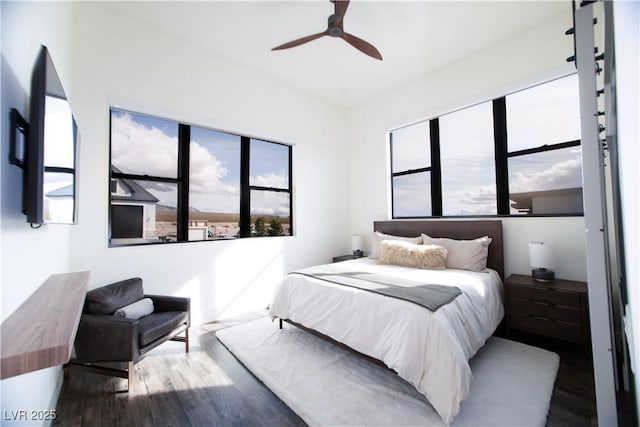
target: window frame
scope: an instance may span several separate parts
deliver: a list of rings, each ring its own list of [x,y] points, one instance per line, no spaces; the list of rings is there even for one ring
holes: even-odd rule
[[[430,178],[431,216],[435,216],[433,212],[438,212],[438,215],[442,215],[441,177],[440,146],[438,117],[429,121],[430,166],[393,172],[393,132],[389,133],[390,154],[391,176],[391,181],[392,219],[397,217],[394,212],[395,207],[393,201],[394,192],[393,179],[396,177],[411,175],[428,172]],[[408,219],[415,218],[425,218],[421,216],[402,216],[397,218],[402,218]]]
[[[109,107],[109,159],[108,198],[109,209],[108,226],[108,247],[142,246],[171,243],[215,242],[221,240],[234,240],[238,238],[258,237],[251,234],[251,202],[250,197],[252,189],[288,193],[289,197],[289,234],[276,237],[287,237],[294,236],[293,211],[293,145],[261,138],[252,137],[209,127],[195,125],[116,107]],[[234,135],[240,137],[240,183],[239,220],[240,230],[237,237],[232,237],[219,239],[193,240],[188,240],[189,220],[189,196],[191,129],[193,127]],[[112,243],[112,181],[119,179],[174,184],[177,188],[176,213],[176,241],[164,240],[152,242]],[[146,116],[178,124],[178,138],[177,171],[176,178],[134,174],[115,171],[112,162],[112,123],[114,111]],[[267,143],[280,145],[288,148],[288,188],[261,187],[249,185],[250,175],[249,163],[250,159],[250,139],[258,139]]]
[[[507,132],[507,122],[506,101],[508,94],[491,100],[493,111],[494,156],[496,184],[496,202],[497,214],[463,215],[443,215],[440,148],[439,117],[487,102],[483,101],[463,108],[448,112],[432,118],[394,129],[389,132],[390,161],[391,219],[444,218],[464,218],[475,217],[479,218],[506,217],[582,217],[585,213],[564,213],[542,214],[538,213],[520,214],[511,214],[508,161],[510,158],[574,147],[581,146],[581,140],[563,141],[520,150],[509,151]],[[431,148],[431,167],[403,171],[393,171],[393,132],[408,126],[412,126],[425,121],[429,121]],[[430,171],[432,176],[431,183],[432,215],[428,216],[402,216],[396,215],[394,203],[394,177],[426,171]],[[572,73],[521,89],[522,91],[560,79],[569,77],[576,73]]]

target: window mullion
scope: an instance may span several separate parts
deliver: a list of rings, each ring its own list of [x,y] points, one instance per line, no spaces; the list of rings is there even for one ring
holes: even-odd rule
[[[292,237],[294,235],[293,220],[293,185],[292,152],[292,148],[290,145],[288,148],[288,167],[289,175],[288,173],[289,196],[289,233]]]
[[[396,177],[426,172],[430,172],[432,168],[430,166],[424,168],[412,169],[404,171],[392,173],[391,177]]]
[[[495,160],[496,195],[497,211],[498,215],[508,215],[510,211],[508,172],[507,147],[507,132],[506,101],[505,96],[497,99],[493,100],[493,116],[494,138]]]
[[[280,192],[290,192],[290,190],[285,188],[269,187],[257,186],[253,185],[249,185],[249,190],[265,191]]]
[[[396,218],[395,210],[394,187],[394,179],[393,164],[394,166],[393,159],[393,132],[389,132],[389,156],[391,175],[389,178],[390,180],[390,190],[391,212],[391,218],[394,219]]]
[[[432,216],[442,216],[442,192],[441,171],[440,148],[439,121],[437,118],[430,120],[430,134],[431,166],[431,188],[432,210]]]
[[[190,126],[180,123],[178,135],[178,179],[177,210],[176,214],[177,226],[177,241],[188,241],[189,201],[189,177],[190,155]]]
[[[251,200],[250,177],[250,138],[242,136],[241,141],[240,179],[240,237],[251,237]]]
[[[573,147],[582,145],[580,140],[574,140],[560,143],[539,146],[534,148],[521,150],[510,152],[506,155],[509,157],[514,157],[532,154],[542,153],[543,152]]]
[[[111,171],[111,179],[121,179],[128,180],[145,181],[158,182],[178,184],[180,179],[175,178],[159,177],[157,176],[141,175],[124,173]]]

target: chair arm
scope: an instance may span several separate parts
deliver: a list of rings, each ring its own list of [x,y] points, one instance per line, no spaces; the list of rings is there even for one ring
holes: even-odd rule
[[[152,299],[154,306],[154,311],[160,312],[175,311],[183,311],[190,312],[190,298],[182,297],[167,296],[157,295],[145,295],[146,298]]]
[[[100,315],[82,314],[75,340],[76,358],[81,361],[90,362],[123,361],[133,361],[139,356],[139,320],[107,315]]]

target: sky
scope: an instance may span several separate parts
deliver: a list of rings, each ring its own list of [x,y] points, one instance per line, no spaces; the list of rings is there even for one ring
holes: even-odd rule
[[[74,148],[73,119],[72,113],[69,105],[68,100],[50,96],[45,96],[45,124],[44,129],[45,133],[44,138],[45,142],[44,147],[44,162],[45,166],[52,166],[74,168],[74,158],[75,152]]]
[[[200,127],[191,126],[189,207],[205,212],[216,212],[239,213],[240,181],[240,136]],[[112,121],[112,164],[123,172],[173,178],[177,177],[178,124],[170,121],[123,111],[113,110]],[[288,146],[252,139],[250,143],[250,185],[288,189]],[[289,215],[289,197],[271,192],[258,192],[252,191],[252,212],[262,214]],[[152,182],[140,182],[160,200],[160,204],[176,207],[176,185]]]
[[[75,169],[75,146],[73,117],[68,100],[50,96],[45,96],[44,157],[44,166],[62,167],[71,169]],[[45,172],[43,176],[43,192],[45,207],[44,211],[45,221],[50,222],[61,222],[68,223],[73,221],[73,204],[55,204],[48,201],[48,194],[58,189],[68,187],[73,188],[75,176],[71,173]],[[70,188],[69,193],[74,192]]]
[[[489,101],[439,116],[440,128],[443,204],[443,215],[496,214],[495,174],[493,144],[492,105]],[[573,75],[507,95],[506,100],[507,110],[508,150],[513,151],[580,139],[577,76]],[[191,143],[190,207],[209,212],[239,212],[240,136],[192,126]],[[112,121],[112,164],[124,172],[176,178],[177,158],[178,124],[171,121],[138,114],[114,110]],[[579,147],[509,158],[509,186],[512,193],[581,187],[581,164]],[[288,146],[251,139],[250,185],[283,188],[288,188]],[[393,172],[430,166],[429,122],[425,121],[393,131],[392,168]],[[394,215],[399,216],[427,216],[431,214],[430,197],[423,189],[429,188],[429,173],[394,179]],[[288,215],[290,211],[288,194],[251,191],[252,213],[282,215]],[[162,205],[176,206],[176,187],[162,183],[144,182],[144,186],[158,198]]]
[[[439,116],[443,202],[443,215],[496,214],[496,205],[494,153],[493,145],[492,102],[485,102]],[[509,152],[580,139],[579,104],[577,74],[565,77],[506,96],[508,140]],[[581,171],[580,146],[543,153],[509,158],[509,185],[511,193],[581,187]],[[393,157],[392,172],[430,166],[428,120],[392,132],[393,144]],[[394,180],[394,216],[418,216],[430,207],[422,189],[429,188],[425,176],[412,179]]]

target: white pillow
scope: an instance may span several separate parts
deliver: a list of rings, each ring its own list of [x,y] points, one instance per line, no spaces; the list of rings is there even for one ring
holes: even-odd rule
[[[447,251],[443,246],[415,244],[406,241],[396,240],[383,240],[380,245],[380,256],[377,263],[412,267],[424,269],[442,269],[446,268]]]
[[[134,319],[138,319],[153,313],[154,307],[152,299],[148,298],[143,298],[133,303],[123,307],[115,311],[114,316],[118,317],[122,317]]]
[[[485,269],[488,255],[488,247],[492,240],[490,237],[486,236],[471,240],[458,240],[446,238],[433,238],[422,233],[423,244],[439,245],[447,249],[448,253],[446,263],[447,268],[468,270],[475,271],[481,271]]]
[[[373,233],[371,238],[370,253],[369,257],[375,259],[379,258],[380,254],[380,243],[384,240],[396,240],[405,241],[416,244],[422,244],[422,236],[412,237],[404,237],[385,234],[377,231]]]

